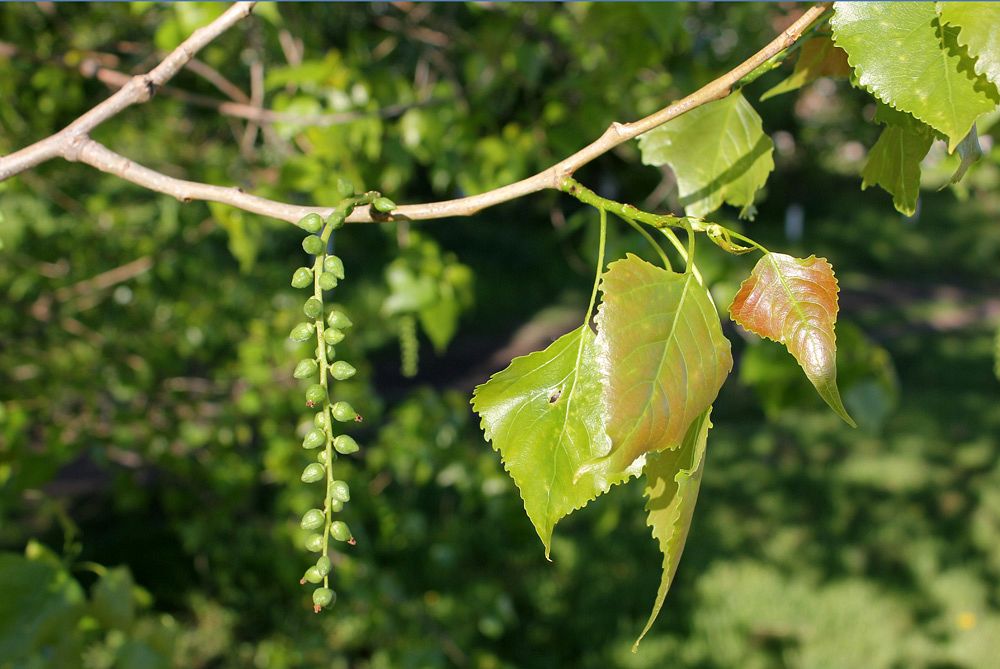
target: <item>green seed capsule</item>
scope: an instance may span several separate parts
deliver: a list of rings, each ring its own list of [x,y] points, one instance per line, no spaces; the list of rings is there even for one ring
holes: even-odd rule
[[[323,305],[322,301],[314,297],[310,297],[303,305],[303,311],[307,317],[315,319],[321,316],[323,312]]]
[[[331,483],[331,494],[333,498],[345,503],[350,502],[350,490],[348,484],[344,481],[336,480]]]
[[[307,389],[305,394],[307,407],[313,407],[324,403],[327,398],[326,390],[321,384],[313,384]]]
[[[329,558],[324,555],[319,558],[316,563],[315,567],[320,575],[324,577],[330,573],[331,569],[331,562]]]
[[[307,537],[304,546],[310,552],[322,552],[324,549],[324,539],[322,534],[312,534]]]
[[[302,342],[306,341],[312,337],[314,326],[314,324],[305,322],[301,322],[294,327],[289,335],[291,339],[298,342]]]
[[[314,508],[307,511],[301,519],[300,524],[301,528],[307,530],[315,530],[323,526],[325,522],[325,517],[322,511]]]
[[[302,242],[302,248],[307,253],[314,256],[321,255],[325,250],[325,245],[320,237],[313,235],[311,235],[304,238]]]
[[[336,350],[334,346],[328,344],[325,348],[326,358],[329,362],[335,360],[336,356]]]
[[[340,435],[333,440],[334,449],[339,453],[345,455],[354,453],[359,451],[359,446],[353,438],[347,435]]]
[[[327,317],[327,323],[330,327],[343,330],[348,329],[354,324],[345,313],[339,310],[333,310]]]
[[[338,280],[334,274],[326,272],[323,272],[320,276],[318,281],[319,285],[322,290],[331,290],[336,287]]]
[[[325,477],[325,468],[323,465],[316,463],[311,463],[306,466],[301,475],[301,480],[306,483],[311,483],[319,481]]]
[[[331,230],[338,230],[344,226],[346,217],[351,211],[348,210],[335,210],[327,220],[327,224]]]
[[[332,606],[336,600],[336,595],[333,590],[326,588],[318,588],[313,593],[314,610],[318,613],[323,608]]]
[[[341,198],[348,198],[353,196],[355,192],[354,185],[348,180],[342,177],[338,177],[336,187],[337,194]]]
[[[390,199],[383,196],[375,199],[372,204],[373,207],[380,212],[385,213],[391,212],[392,210],[396,208],[396,204]]]
[[[309,378],[315,375],[318,369],[318,366],[315,360],[310,358],[301,360],[297,364],[293,373],[294,378],[299,379],[304,379]]]
[[[336,361],[330,368],[331,375],[337,380],[345,380],[353,377],[356,373],[356,369],[350,364],[344,361]]]
[[[314,565],[313,567],[308,568],[300,581],[303,585],[306,581],[315,585],[323,581],[324,576]]]
[[[317,452],[317,461],[321,464],[325,465],[328,464],[328,454],[325,449]]]
[[[343,332],[337,329],[329,328],[324,331],[323,336],[324,341],[328,344],[333,345],[337,344],[344,339],[345,336]]]
[[[348,402],[343,401],[339,401],[332,406],[332,414],[335,420],[342,422],[349,422],[351,421],[360,422],[362,419]]]
[[[305,288],[311,285],[313,281],[313,274],[311,269],[306,267],[301,267],[296,269],[291,280],[291,285],[296,288]]]
[[[347,524],[342,521],[335,521],[331,524],[330,531],[331,535],[336,541],[346,542],[352,540],[352,534]]]
[[[304,437],[302,445],[304,449],[314,449],[324,444],[326,440],[326,437],[324,432],[318,429],[312,429]]]
[[[335,513],[338,513],[344,509],[344,503],[339,500],[331,499],[330,502],[330,510]]]
[[[329,255],[324,260],[323,269],[325,272],[329,272],[333,274],[339,279],[345,279],[345,274],[344,265],[341,259],[335,255]]]
[[[297,226],[310,233],[317,233],[322,229],[323,223],[322,218],[316,213],[309,213],[299,221]]]
[[[314,419],[314,424],[317,428],[324,429],[327,423],[327,416],[325,411],[322,411],[315,414]]]

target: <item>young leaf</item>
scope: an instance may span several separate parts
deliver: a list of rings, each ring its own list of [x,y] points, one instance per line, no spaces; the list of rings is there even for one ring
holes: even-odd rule
[[[624,481],[639,471],[608,474],[606,468],[596,468],[576,478],[577,471],[583,463],[606,454],[611,447],[604,425],[600,378],[596,361],[595,336],[589,327],[582,326],[560,338],[544,350],[514,359],[508,368],[492,376],[488,382],[475,388],[472,403],[474,410],[480,415],[485,436],[501,454],[505,467],[518,487],[528,515],[544,545],[548,558],[553,528],[557,521],[609,489],[611,485]]]
[[[862,190],[876,184],[893,196],[893,205],[901,213],[910,217],[915,213],[920,184],[920,163],[929,150],[933,140],[932,132],[907,128],[896,125],[887,125],[870,151],[862,175]]]
[[[719,208],[724,202],[741,208],[741,217],[751,217],[754,194],[763,186],[774,167],[772,140],[763,133],[761,118],[739,91],[723,99],[696,108],[638,137],[643,163],[657,166],[668,164],[676,175],[681,203],[689,216],[704,216]]]
[[[795,90],[822,77],[833,77],[844,78],[849,76],[851,69],[847,59],[846,53],[835,45],[828,35],[822,35],[806,41],[802,46],[793,71],[791,75],[761,95],[760,102],[772,97]]]
[[[604,398],[608,414],[607,430],[612,446],[606,462],[611,471],[620,471],[630,466],[644,453],[677,448],[692,422],[713,402],[732,367],[730,343],[723,335],[718,315],[706,289],[689,273],[681,274],[664,270],[629,254],[626,259],[612,262],[602,281],[603,301],[598,314],[598,356],[604,381]]]
[[[659,614],[677,569],[690,527],[701,482],[708,430],[712,427],[710,406],[691,424],[679,449],[648,455],[644,470],[647,518],[647,526],[652,527],[652,535],[657,541],[663,557],[661,580],[650,616],[645,626],[632,648],[635,653],[640,643],[652,626]]]
[[[968,132],[977,116],[994,109],[1000,100],[996,87],[985,78],[973,73],[973,60],[959,48],[956,39],[957,29],[951,26],[941,26],[933,4],[928,2],[837,2],[831,19],[836,45],[845,50],[861,84],[883,102],[912,115],[946,135],[951,153]]]
[[[836,382],[836,346],[835,325],[838,309],[838,286],[832,267],[826,259],[811,256],[804,260],[783,254],[769,253],[760,259],[749,277],[743,282],[730,308],[732,319],[751,332],[783,344],[803,369],[807,377],[827,404],[852,427],[857,426],[843,406]]]
[[[976,58],[974,69],[976,73],[984,75],[996,85],[1000,87],[1000,32],[997,28],[1000,24],[1000,4],[985,2],[937,2],[937,9],[942,21],[961,29],[957,37],[958,43],[968,48],[969,55]]]

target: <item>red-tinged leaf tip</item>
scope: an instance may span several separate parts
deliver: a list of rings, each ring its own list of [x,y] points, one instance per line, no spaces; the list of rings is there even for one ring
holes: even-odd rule
[[[844,407],[836,383],[836,345],[835,326],[838,310],[838,284],[832,267],[826,259],[813,256],[802,260],[784,254],[770,253],[760,259],[748,278],[743,282],[730,308],[731,318],[750,332],[783,344],[799,364],[824,401],[850,426],[857,426]]]

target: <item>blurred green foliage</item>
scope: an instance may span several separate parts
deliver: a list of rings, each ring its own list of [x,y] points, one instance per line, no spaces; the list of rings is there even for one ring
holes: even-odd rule
[[[298,517],[316,501],[297,479],[305,458],[298,444],[309,423],[290,371],[301,351],[285,339],[300,311],[287,277],[302,260],[299,230],[242,212],[169,200],[78,165],[51,162],[0,186],[0,667],[659,667],[990,667],[1000,655],[1000,388],[993,373],[1000,248],[997,129],[980,129],[987,154],[954,189],[924,192],[915,218],[899,218],[884,192],[858,190],[865,152],[879,135],[870,99],[844,82],[819,81],[794,94],[757,101],[789,68],[766,74],[746,92],[775,142],[775,169],[749,231],[772,250],[829,257],[843,286],[840,333],[844,397],[863,429],[850,432],[779,365],[795,363],[772,343],[746,344],[730,326],[739,370],[717,401],[693,530],[663,614],[637,656],[629,653],[661,576],[636,485],[616,491],[559,528],[548,564],[513,486],[471,417],[468,391],[517,354],[540,348],[578,323],[590,287],[597,218],[558,193],[539,194],[456,222],[345,228],[333,240],[349,275],[336,295],[357,326],[337,352],[360,370],[339,392],[365,415],[361,453],[340,460],[336,473],[356,491],[346,514],[359,543],[334,565],[340,600],[330,613],[315,617],[298,579],[305,565]],[[254,63],[263,64],[266,105],[300,113],[367,112],[362,119],[323,128],[273,124],[242,151],[246,124],[163,95],[114,119],[94,134],[113,149],[163,171],[295,202],[331,203],[340,176],[408,203],[475,192],[526,176],[586,144],[612,122],[646,115],[743,59],[784,25],[782,6],[745,4],[266,5],[199,55],[247,92]],[[85,64],[138,72],[222,9],[217,4],[0,4],[0,152],[6,153],[57,130],[108,94]],[[668,176],[639,164],[637,146],[627,145],[582,170],[578,178],[609,197],[677,211],[677,193]],[[698,261],[723,309],[753,263],[705,246]],[[393,319],[401,312],[425,319],[419,377],[401,377]],[[945,184],[959,161],[932,146],[924,176],[931,190]],[[611,227],[608,258],[649,251],[631,229]],[[221,99],[214,87],[188,70],[172,86]],[[455,301],[447,315],[424,313],[448,292]],[[739,228],[733,209],[720,218]]]

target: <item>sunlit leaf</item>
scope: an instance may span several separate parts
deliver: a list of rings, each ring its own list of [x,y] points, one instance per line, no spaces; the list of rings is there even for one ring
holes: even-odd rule
[[[774,167],[772,140],[763,133],[761,118],[739,91],[723,99],[700,106],[638,137],[643,163],[656,166],[669,165],[676,175],[681,203],[689,216],[705,216],[726,203],[741,208],[741,217],[751,217],[755,193],[763,186]]]
[[[951,153],[966,135],[977,117],[995,108],[1000,100],[995,86],[973,71],[973,60],[956,42],[957,27],[940,25],[933,2],[837,2],[831,22],[836,45],[845,50],[860,83],[882,101],[898,109],[908,112],[946,135]]]
[[[942,21],[959,28],[958,43],[968,48],[969,55],[976,58],[974,69],[976,73],[984,75],[1000,87],[1000,17],[1000,3],[982,2],[937,2],[937,9]]]
[[[760,259],[749,276],[743,283],[730,308],[731,318],[749,331],[782,343],[798,362],[820,395],[835,412],[851,425],[856,426],[844,407],[837,386],[835,325],[838,311],[838,285],[831,265],[825,259],[812,256],[802,260],[784,254],[770,253]]]
[[[836,77],[840,78],[849,76],[851,70],[845,51],[835,46],[829,36],[823,35],[808,40],[802,44],[795,66],[791,75],[761,95],[760,100],[762,101],[781,94],[795,90],[822,77]]]
[[[606,455],[611,445],[604,426],[600,376],[597,368],[595,336],[589,327],[581,327],[559,338],[546,349],[513,360],[509,366],[475,389],[472,405],[481,418],[485,436],[501,454],[505,467],[518,487],[528,515],[549,554],[553,528],[557,521],[606,491],[610,486],[638,473],[638,469],[608,477],[605,468],[597,468],[576,477],[582,463]]]
[[[634,652],[659,615],[678,566],[690,527],[701,482],[708,432],[712,425],[710,418],[711,406],[691,424],[680,447],[674,450],[649,455],[644,469],[647,518],[647,523],[663,554],[662,575],[651,614],[643,630],[633,646]]]
[[[647,452],[677,448],[692,422],[713,402],[732,367],[730,343],[723,335],[717,312],[706,289],[698,283],[693,274],[680,274],[657,267],[631,255],[611,264],[602,281],[603,300],[598,317],[598,355],[604,380],[608,420],[607,429],[612,445],[607,461],[611,471],[622,471]]]

